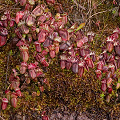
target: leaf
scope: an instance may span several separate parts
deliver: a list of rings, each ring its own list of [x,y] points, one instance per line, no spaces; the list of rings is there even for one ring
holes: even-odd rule
[[[40,95],[40,91],[38,89],[37,94],[38,97]]]
[[[103,92],[101,95],[100,93],[100,97],[103,98],[105,98],[103,97],[105,96]]]
[[[112,13],[115,14],[116,12],[116,10],[113,10]]]
[[[81,29],[85,26],[85,23],[81,23],[77,29],[74,31],[76,32]]]
[[[120,77],[118,77],[118,83],[120,83]]]
[[[49,9],[47,8],[46,7],[45,12],[49,12]]]
[[[13,51],[11,49],[9,52],[10,57],[11,56],[13,55]]]
[[[20,70],[20,66],[18,65],[16,65],[16,69],[19,70]]]
[[[22,38],[26,38],[26,34],[21,35],[24,37]]]

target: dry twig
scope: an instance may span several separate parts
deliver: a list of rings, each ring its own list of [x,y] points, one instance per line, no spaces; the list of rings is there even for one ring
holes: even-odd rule
[[[87,19],[85,23],[87,23],[88,20],[94,16],[98,14],[104,13],[112,10],[113,9],[108,9],[110,10],[106,10],[104,11],[98,12],[92,15]]]
[[[6,75],[6,79],[5,84],[6,82],[5,86],[5,90],[6,89],[7,83],[7,76],[8,72],[9,60],[10,55],[8,53],[7,60],[7,64]]]
[[[86,8],[78,3],[76,2],[78,1],[74,0],[73,1],[76,5],[77,6],[82,9],[85,10],[86,10]]]

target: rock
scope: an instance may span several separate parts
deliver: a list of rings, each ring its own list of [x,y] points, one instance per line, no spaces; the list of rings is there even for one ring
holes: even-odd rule
[[[51,120],[55,119],[57,116],[56,114],[51,114],[50,119]]]
[[[76,116],[76,112],[74,112],[70,115],[69,120],[75,120]]]
[[[69,115],[70,113],[68,111],[64,111],[64,114]]]
[[[62,119],[63,120],[68,120],[68,115],[64,115]]]
[[[57,113],[57,117],[60,119],[63,117],[61,113]]]
[[[70,115],[69,120],[75,120],[73,115]]]
[[[77,120],[91,120],[85,115],[81,115],[83,114],[77,116]]]

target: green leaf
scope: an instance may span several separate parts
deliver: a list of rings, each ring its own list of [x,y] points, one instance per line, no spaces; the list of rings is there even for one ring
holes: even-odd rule
[[[77,28],[75,32],[76,32],[81,29],[85,26],[85,23],[81,23],[79,27]]]
[[[118,77],[118,83],[120,83],[120,77]]]
[[[103,98],[105,98],[103,97],[105,96],[103,92],[101,95],[100,93],[100,97]]]
[[[77,56],[80,54],[76,53],[76,57]]]
[[[20,66],[18,65],[16,65],[16,69],[19,70],[20,70]]]
[[[40,95],[40,91],[38,89],[37,94],[38,97]]]
[[[10,50],[9,53],[10,56],[14,55],[13,54],[12,50]]]
[[[26,34],[21,35],[24,37],[22,38],[26,38]]]
[[[115,14],[116,12],[116,10],[113,10],[112,13]]]

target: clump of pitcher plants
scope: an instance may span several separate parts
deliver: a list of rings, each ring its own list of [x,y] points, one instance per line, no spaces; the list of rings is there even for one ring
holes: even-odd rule
[[[15,32],[15,37],[12,38],[12,46],[18,47],[20,52],[21,62],[19,70],[14,69],[9,78],[9,82],[10,84],[8,88],[5,93],[7,97],[2,99],[2,110],[5,110],[10,100],[12,107],[17,107],[17,98],[22,96],[21,89],[22,85],[21,80],[22,82],[21,75],[25,75],[24,84],[28,84],[32,81],[37,82],[41,92],[45,91],[44,90],[43,83],[50,85],[45,77],[41,66],[48,67],[50,63],[51,59],[55,58],[58,53],[60,53],[60,65],[61,69],[68,69],[66,70],[72,69],[73,73],[78,74],[81,78],[86,70],[88,71],[94,68],[94,64],[97,60],[97,68],[95,71],[97,79],[101,80],[101,90],[110,94],[112,93],[112,85],[114,85],[114,81],[117,81],[117,77],[115,73],[120,66],[120,42],[118,39],[120,32],[119,28],[116,29],[111,36],[107,37],[106,42],[106,47],[98,58],[96,56],[95,51],[91,51],[89,43],[93,41],[95,34],[92,32],[88,32],[87,35],[84,35],[81,29],[86,23],[81,23],[79,27],[76,22],[69,28],[66,27],[67,22],[67,13],[57,13],[54,18],[51,12],[50,12],[45,4],[39,4],[35,7],[32,7],[39,1],[35,0],[15,0],[15,2],[19,2],[21,6],[24,6],[22,10],[17,12],[15,18],[11,18],[9,10],[8,12],[7,10],[1,18],[0,25],[0,47],[5,45],[8,32],[7,28],[9,20],[9,26],[12,27],[15,25],[14,34]],[[47,4],[51,5],[55,4],[55,0],[46,0]],[[43,119],[48,120],[47,116],[43,113]],[[102,77],[102,73],[106,74],[105,78]],[[30,60],[31,56],[33,59],[33,61]],[[110,55],[107,54],[110,53]],[[117,86],[118,88],[118,83]]]
[[[99,57],[99,61],[97,62],[97,66],[96,75],[99,80],[101,80],[101,89],[104,93],[105,94],[110,93],[107,95],[106,100],[108,103],[110,100],[110,96],[109,94],[112,94],[113,88],[116,84],[117,81],[117,85],[116,89],[119,89],[120,85],[119,87],[119,80],[118,80],[120,72],[119,70],[120,68],[120,43],[119,39],[120,29],[118,28],[116,28],[113,32],[113,34],[112,34],[106,38],[106,47],[103,48],[103,52],[101,53]],[[103,75],[104,73],[104,77]]]
[[[7,36],[9,33],[9,32],[8,28],[12,28],[14,26],[15,22],[15,18],[12,18],[9,10],[6,10],[1,17],[0,24],[0,47],[6,44],[7,40]]]
[[[9,79],[10,84],[6,91],[5,92],[7,98],[3,98],[2,101],[2,105],[1,103],[2,110],[5,110],[7,107],[8,102],[10,101],[12,106],[15,107],[17,107],[17,97],[21,97],[22,95],[20,89],[20,79],[17,75],[17,71],[15,69],[11,70],[13,71],[10,76]]]

